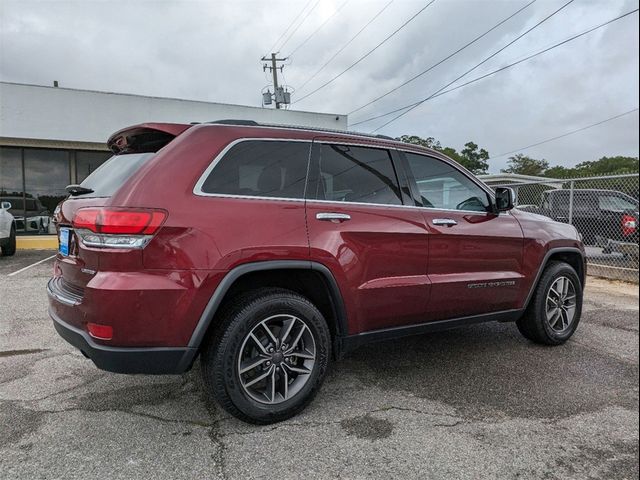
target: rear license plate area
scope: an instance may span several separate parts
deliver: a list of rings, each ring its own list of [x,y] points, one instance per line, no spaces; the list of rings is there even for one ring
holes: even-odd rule
[[[71,229],[62,227],[59,232],[59,253],[63,256],[68,256],[70,252],[71,234]]]

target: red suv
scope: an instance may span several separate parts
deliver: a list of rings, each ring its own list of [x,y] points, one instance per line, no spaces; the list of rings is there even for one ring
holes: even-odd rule
[[[107,142],[115,155],[80,184],[67,187],[70,195],[54,212],[60,241],[53,277],[49,282],[50,314],[60,335],[90,358],[101,369],[123,373],[178,374],[189,370],[199,356],[206,388],[228,412],[247,422],[268,423],[284,420],[302,410],[317,393],[331,359],[365,343],[489,321],[514,321],[526,339],[549,345],[563,344],[574,332],[580,319],[586,270],[584,248],[574,227],[514,209],[509,188],[493,191],[442,153],[376,136],[259,124],[248,121],[221,121],[208,124],[144,124],[117,131]]]

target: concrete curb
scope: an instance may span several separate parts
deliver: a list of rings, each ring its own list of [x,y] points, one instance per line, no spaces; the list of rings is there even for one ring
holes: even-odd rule
[[[17,236],[16,241],[17,249],[21,250],[38,249],[54,249],[54,250],[58,248],[58,240],[56,235],[39,235],[37,236]]]

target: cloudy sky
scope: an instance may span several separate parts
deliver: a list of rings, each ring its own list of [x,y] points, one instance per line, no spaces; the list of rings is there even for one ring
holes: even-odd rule
[[[395,0],[359,36],[303,88],[299,88],[390,0],[346,0],[198,1],[54,1],[0,0],[0,79],[4,81],[50,85],[55,78],[66,87],[251,105],[260,105],[260,91],[271,82],[259,59],[274,46],[286,60],[283,81],[294,91],[293,100],[300,99],[346,69],[430,2],[426,0]],[[612,24],[496,75],[427,102],[377,132],[393,136],[408,134],[436,137],[444,145],[460,148],[471,139],[491,152],[493,173],[504,167],[508,157],[499,155],[609,118],[639,107],[638,12]],[[376,51],[326,87],[292,105],[292,109],[338,113],[349,113],[446,57],[531,1],[509,0],[436,0]],[[569,0],[538,0],[484,38],[396,92],[349,116],[352,124],[428,97],[563,5]],[[553,17],[455,84],[471,80],[639,7],[637,0],[576,0]],[[639,155],[638,111],[583,132],[524,151],[532,156],[567,166],[606,155]],[[361,131],[372,131],[394,116],[354,126]],[[282,38],[284,31],[302,10],[302,14]]]

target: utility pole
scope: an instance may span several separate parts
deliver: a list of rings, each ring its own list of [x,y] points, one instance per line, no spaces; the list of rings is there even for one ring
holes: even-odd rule
[[[270,59],[266,57],[262,57],[261,61],[265,62],[271,60],[271,67],[267,64],[263,64],[263,71],[270,70],[273,76],[274,89],[275,107],[276,109],[280,109],[280,105],[284,103],[290,103],[286,100],[283,89],[279,87],[278,83],[277,70],[280,69],[281,74],[284,67],[284,64],[278,67],[277,62],[284,62],[289,58],[277,58],[277,53],[272,53]]]

